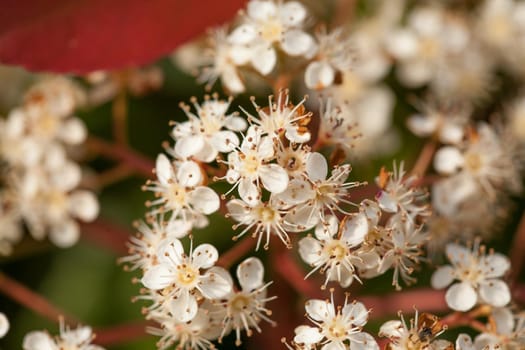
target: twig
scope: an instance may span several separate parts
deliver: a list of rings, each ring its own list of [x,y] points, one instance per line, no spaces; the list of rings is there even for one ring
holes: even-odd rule
[[[250,236],[247,236],[241,240],[242,241],[237,242],[228,250],[220,255],[220,257],[216,264],[216,265],[221,266],[227,269],[229,268],[237,261],[247,254],[247,252],[255,247],[256,240]]]
[[[143,337],[147,336],[145,331],[146,327],[151,325],[151,323],[146,321],[139,321],[134,323],[122,324],[106,328],[99,329],[94,331],[96,337],[94,343],[104,346],[127,343]]]
[[[113,223],[98,218],[96,221],[89,223],[82,223],[82,229],[85,238],[103,247],[107,248],[120,256],[128,254],[126,243],[130,236],[129,231]]]
[[[429,140],[424,146],[421,151],[411,171],[411,174],[423,177],[427,171],[432,161],[435,152],[437,147],[437,143],[433,140]]]
[[[123,163],[137,173],[142,175],[147,178],[152,178],[152,171],[155,166],[154,162],[148,158],[132,150],[127,147],[111,143],[91,135],[87,140],[86,145],[99,154],[106,157]]]
[[[45,297],[31,290],[17,281],[0,272],[0,292],[27,308],[44,317],[54,322],[58,322],[60,317],[64,317],[68,324],[76,324],[77,322],[74,318],[68,315],[63,311],[49,302]]]
[[[510,278],[511,284],[515,284],[518,280],[522,272],[525,261],[525,256],[523,252],[525,245],[525,211],[521,217],[518,227],[513,239],[513,242],[510,249],[509,255],[511,263],[511,271]]]

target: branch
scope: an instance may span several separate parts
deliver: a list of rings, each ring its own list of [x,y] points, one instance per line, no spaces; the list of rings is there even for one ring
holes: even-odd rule
[[[0,292],[27,308],[44,317],[53,322],[58,322],[60,317],[64,317],[66,322],[69,324],[74,324],[78,323],[74,318],[68,315],[63,311],[49,302],[45,297],[31,290],[17,281],[0,272]]]
[[[229,249],[225,252],[221,254],[216,264],[217,265],[222,267],[226,269],[230,268],[233,264],[247,254],[248,251],[253,249],[254,245],[255,247],[256,240],[250,236],[247,236],[240,241],[236,243]]]
[[[106,328],[99,329],[94,331],[94,333],[96,336],[94,343],[102,346],[106,346],[110,345],[127,343],[141,338],[147,336],[147,333],[145,331],[146,327],[151,326],[152,323],[145,321],[140,321],[132,323],[122,324]]]
[[[108,221],[102,219],[98,219],[90,223],[83,223],[81,227],[86,239],[93,242],[98,245],[106,248],[121,256],[129,254],[126,244],[130,236],[130,232],[124,228]]]
[[[154,161],[138,153],[127,147],[121,145],[110,143],[104,140],[94,136],[90,136],[86,142],[86,145],[95,152],[106,157],[123,163],[133,170],[137,173],[147,178],[151,178],[152,171],[155,167]]]

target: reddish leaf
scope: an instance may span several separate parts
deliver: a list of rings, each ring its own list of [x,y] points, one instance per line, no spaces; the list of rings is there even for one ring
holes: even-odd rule
[[[3,0],[0,15],[0,62],[21,65],[32,70],[83,73],[95,70],[120,68],[148,63],[163,55],[167,54],[180,44],[205,31],[208,27],[219,24],[232,18],[246,0],[51,0]]]

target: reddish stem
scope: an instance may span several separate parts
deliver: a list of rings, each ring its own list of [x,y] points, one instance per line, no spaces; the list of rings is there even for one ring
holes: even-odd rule
[[[64,317],[64,318],[68,324],[76,324],[77,322],[74,318],[68,315],[63,311],[51,303],[43,296],[31,290],[17,281],[0,272],[0,292],[27,308],[44,317],[54,322],[58,322],[60,317]]]
[[[425,144],[418,157],[411,171],[411,174],[423,177],[427,171],[432,161],[435,152],[437,147],[436,141],[430,140]]]
[[[82,223],[82,229],[85,238],[99,245],[107,248],[120,256],[128,254],[128,250],[126,244],[130,236],[129,231],[124,228],[103,219],[97,219],[96,221],[89,223]]]
[[[147,336],[147,334],[145,331],[146,327],[152,325],[150,322],[144,321],[138,321],[138,322],[123,324],[118,325],[107,328],[99,329],[94,332],[96,336],[94,343],[104,346],[127,343],[141,338]]]
[[[522,272],[525,261],[525,256],[523,253],[523,247],[525,247],[525,211],[521,217],[516,233],[513,239],[513,243],[511,246],[509,254],[511,265],[512,270],[511,271],[510,280],[512,284],[515,284]]]
[[[104,156],[126,164],[131,169],[147,178],[152,178],[152,171],[155,167],[154,162],[148,158],[134,151],[127,147],[120,145],[111,143],[99,138],[90,135],[86,143],[92,150]]]
[[[248,251],[252,250],[255,245],[256,241],[253,237],[247,236],[240,241],[235,243],[232,247],[225,252],[221,254],[216,264],[216,265],[224,267],[226,269],[230,268],[233,264],[247,254]]]

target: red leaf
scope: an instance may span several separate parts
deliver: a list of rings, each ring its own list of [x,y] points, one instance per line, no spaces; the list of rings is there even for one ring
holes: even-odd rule
[[[3,0],[0,15],[0,62],[25,66],[30,70],[83,73],[101,69],[114,69],[144,64],[152,61],[170,52],[180,44],[204,32],[207,28],[231,19],[246,0]]]

